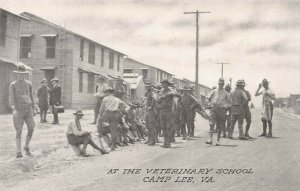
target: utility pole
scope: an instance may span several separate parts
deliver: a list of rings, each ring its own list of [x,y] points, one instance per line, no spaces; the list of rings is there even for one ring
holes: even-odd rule
[[[231,64],[229,63],[225,63],[221,62],[223,63],[215,63],[217,64],[221,64],[221,76],[223,79],[223,65],[226,64]]]
[[[196,59],[195,74],[195,93],[197,97],[199,96],[198,85],[198,74],[199,62],[198,64],[199,60],[199,49],[198,51],[199,45],[199,24],[198,17],[199,19],[199,14],[209,13],[211,12],[202,12],[197,10],[194,12],[184,12],[184,14],[195,14],[196,16],[196,54],[195,61]]]

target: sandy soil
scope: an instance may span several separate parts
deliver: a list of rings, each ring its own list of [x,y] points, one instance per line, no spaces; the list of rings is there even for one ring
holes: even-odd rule
[[[2,154],[0,158],[0,190],[133,190],[264,190],[300,190],[300,142],[298,138],[300,131],[299,127],[300,119],[280,111],[275,111],[273,122],[274,126],[273,138],[256,138],[261,132],[261,124],[259,120],[259,110],[253,110],[253,122],[251,132],[254,139],[246,141],[222,139],[219,147],[206,145],[208,124],[205,120],[198,116],[196,122],[196,137],[185,141],[180,138],[176,138],[176,142],[171,149],[165,149],[158,146],[147,146],[142,143],[120,148],[107,155],[103,155],[89,148],[88,152],[94,156],[88,158],[76,157],[66,141],[65,134],[66,125],[73,117],[70,110],[61,116],[61,125],[40,124],[36,117],[37,125],[31,145],[34,157],[15,158],[14,132],[11,115],[1,116],[0,150]],[[147,174],[145,169],[158,168],[162,169],[171,168],[183,168],[194,169],[207,168],[212,170],[207,175],[170,175],[166,174],[154,175],[154,177],[161,176],[170,176],[171,180],[163,183],[143,182],[144,177],[152,178],[153,174]],[[95,126],[89,124],[92,120],[92,111],[85,111],[86,115],[82,122],[84,129],[93,131],[94,139],[98,144]],[[250,174],[216,174],[218,169],[251,169]],[[182,183],[174,182],[178,176],[194,177],[192,183]],[[141,173],[124,175],[122,169],[141,169]],[[213,177],[212,182],[208,183],[202,182],[202,177]],[[110,169],[121,169],[117,174],[107,174]],[[26,128],[24,128],[23,137],[26,137]],[[48,116],[50,121],[53,116]]]

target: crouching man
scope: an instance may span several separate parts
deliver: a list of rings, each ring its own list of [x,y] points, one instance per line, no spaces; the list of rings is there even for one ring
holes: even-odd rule
[[[108,152],[105,150],[99,147],[93,142],[90,132],[84,131],[82,131],[81,126],[80,120],[83,116],[84,115],[82,111],[83,110],[79,110],[72,114],[76,115],[75,116],[75,120],[70,122],[68,125],[67,131],[66,133],[67,139],[69,144],[73,146],[75,149],[80,150],[79,153],[81,155],[87,157],[86,150],[88,144],[89,144],[95,149],[99,151],[103,154],[107,154]],[[83,144],[82,148],[79,147]]]

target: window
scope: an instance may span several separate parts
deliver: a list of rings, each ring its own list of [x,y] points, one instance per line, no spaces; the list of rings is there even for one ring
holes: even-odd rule
[[[88,93],[94,93],[94,74],[88,74]]]
[[[7,17],[6,13],[2,11],[0,14],[0,45],[3,46],[5,45],[6,37],[7,21]]]
[[[21,37],[20,40],[20,58],[30,58],[31,56],[31,37]]]
[[[95,45],[91,43],[89,43],[89,49],[88,62],[91,64],[95,64]]]
[[[55,52],[56,38],[54,37],[47,37],[45,38],[46,40],[46,58],[55,58]]]
[[[133,69],[131,68],[124,68],[123,71],[123,73],[132,73],[133,71]]]
[[[79,72],[79,92],[83,92],[83,72]]]
[[[101,51],[101,66],[104,67],[104,48],[102,46]]]
[[[117,71],[121,70],[120,69],[120,55],[118,53],[117,62]]]
[[[114,69],[114,54],[115,53],[111,52],[109,54],[109,69]]]
[[[84,55],[84,41],[82,38],[80,41],[80,60],[83,61]]]

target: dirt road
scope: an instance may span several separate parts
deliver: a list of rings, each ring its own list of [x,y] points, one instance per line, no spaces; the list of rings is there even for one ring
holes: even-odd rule
[[[196,137],[187,141],[177,138],[171,149],[165,149],[158,146],[148,146],[141,143],[121,148],[116,151],[104,156],[92,150],[87,150],[94,156],[87,158],[75,157],[71,149],[66,142],[64,134],[66,123],[72,116],[70,112],[63,115],[62,125],[56,126],[38,124],[32,142],[33,158],[14,159],[14,132],[9,116],[1,116],[1,133],[0,140],[3,144],[0,148],[2,154],[0,160],[1,179],[0,190],[126,190],[130,191],[139,190],[157,190],[161,191],[172,190],[258,190],[267,191],[271,190],[296,191],[300,189],[300,142],[298,138],[300,134],[300,119],[283,112],[275,110],[273,122],[274,126],[273,138],[257,138],[261,131],[261,126],[259,110],[253,110],[253,122],[251,128],[252,139],[246,141],[221,139],[221,146],[209,146],[205,144],[208,136],[208,122],[198,116],[196,123]],[[86,115],[84,128],[91,130],[96,134],[95,128],[89,124],[92,115],[91,111],[85,111],[91,114]],[[130,173],[124,174],[124,169],[131,169]],[[115,174],[109,169],[119,169]],[[234,132],[236,138],[238,132]]]

